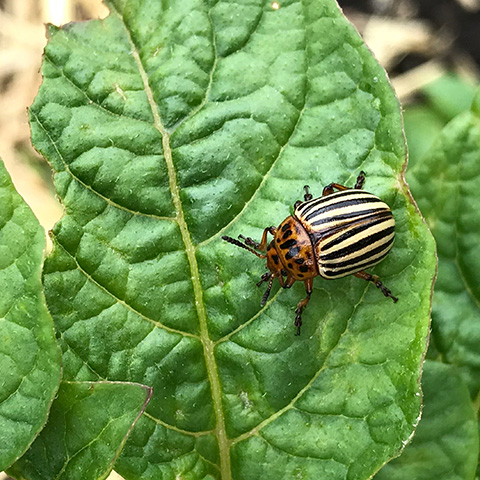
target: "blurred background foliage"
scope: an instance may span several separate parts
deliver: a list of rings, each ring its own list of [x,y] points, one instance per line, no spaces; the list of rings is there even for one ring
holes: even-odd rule
[[[414,164],[426,152],[442,129],[453,117],[469,108],[480,74],[480,0],[338,0],[346,15],[359,31],[389,75],[404,110],[405,131],[409,149],[409,163]],[[101,0],[0,0],[0,155],[11,175],[17,189],[31,207],[46,230],[50,230],[61,215],[61,208],[55,198],[49,168],[31,145],[26,108],[32,103],[41,81],[39,72],[42,52],[46,42],[44,24],[49,23],[59,25],[73,21],[82,21],[94,18],[104,18],[109,12]],[[0,473],[0,480],[7,477]]]

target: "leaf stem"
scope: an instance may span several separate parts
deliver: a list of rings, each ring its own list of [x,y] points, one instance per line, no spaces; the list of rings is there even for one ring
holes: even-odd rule
[[[203,299],[203,294],[195,251],[195,247],[192,241],[184,215],[171,151],[168,132],[164,129],[154,102],[153,95],[146,85],[147,93],[154,115],[155,125],[162,135],[163,150],[168,172],[170,188],[179,226],[186,251],[191,273],[191,277],[200,329],[200,339],[203,346],[207,371],[212,394],[213,405],[217,423],[216,428],[220,457],[220,467],[222,480],[231,480],[230,455],[230,446],[226,432],[221,395],[221,385],[214,353],[214,343],[209,337],[205,307]]]

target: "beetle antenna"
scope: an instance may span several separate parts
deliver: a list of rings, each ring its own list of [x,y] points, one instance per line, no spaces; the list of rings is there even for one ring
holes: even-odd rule
[[[222,239],[228,242],[237,246],[245,249],[254,254],[258,257],[264,259],[266,258],[266,255],[261,254],[257,252],[245,244],[236,239],[233,238],[228,236],[222,236]]]
[[[270,276],[270,278],[269,283],[267,289],[264,294],[261,301],[261,305],[262,307],[265,305],[270,294],[271,289],[273,284],[273,281],[275,277],[272,273]]]

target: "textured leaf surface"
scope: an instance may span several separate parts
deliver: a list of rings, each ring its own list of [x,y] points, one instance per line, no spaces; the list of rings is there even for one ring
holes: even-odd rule
[[[121,450],[132,427],[146,407],[151,395],[151,389],[141,385],[122,383],[63,382],[52,407],[47,425],[24,456],[10,469],[9,474],[19,478],[34,480],[49,480],[53,478],[60,480],[72,479],[93,480],[106,478],[111,470],[114,462]]]
[[[43,230],[29,208],[15,190],[1,160],[0,163],[0,382],[0,471],[9,466],[26,450],[46,421],[48,410],[60,380],[60,352],[55,341],[52,319],[47,311],[41,285],[41,269],[45,239]]]
[[[424,398],[422,417],[412,442],[405,450],[400,457],[390,462],[375,476],[375,480],[469,480],[474,478],[479,452],[479,444],[477,420],[470,399],[468,388],[454,367],[431,361],[426,361],[422,381],[422,387]]]
[[[478,277],[480,258],[478,254],[478,241],[480,234],[480,219],[478,212],[480,200],[480,96],[477,92],[471,111],[460,115],[447,125],[433,147],[411,171],[408,179],[420,207],[437,241],[439,261],[438,277],[435,289],[435,299],[432,314],[432,329],[436,347],[442,354],[445,361],[458,365],[473,395],[479,393],[480,385],[480,288]]]
[[[233,3],[193,0],[173,2],[108,1],[113,13],[105,20],[51,29],[43,67],[44,83],[30,112],[33,142],[54,166],[57,190],[65,206],[65,215],[54,231],[55,249],[44,270],[48,302],[62,340],[66,378],[73,380],[126,380],[154,386],[154,397],[133,432],[116,467],[126,479],[190,478],[195,479],[367,478],[401,447],[412,431],[419,412],[418,377],[427,334],[430,294],[435,265],[433,242],[409,198],[403,179],[404,147],[398,103],[383,72],[332,0],[282,1],[279,10],[260,0]],[[361,169],[367,172],[367,189],[391,204],[397,224],[397,241],[387,260],[374,269],[401,300],[395,305],[372,286],[354,277],[328,282],[317,279],[312,300],[305,313],[302,337],[294,336],[293,312],[304,291],[302,284],[275,294],[264,308],[260,308],[261,293],[253,286],[264,271],[264,262],[221,240],[221,234],[260,236],[264,227],[282,222],[308,182],[316,196],[331,181],[352,185]]]

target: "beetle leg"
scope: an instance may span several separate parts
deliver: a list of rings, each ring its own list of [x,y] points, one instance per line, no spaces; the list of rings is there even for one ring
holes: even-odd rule
[[[336,183],[332,183],[324,187],[322,194],[322,196],[330,195],[330,194],[334,193],[334,189],[341,191],[344,190],[350,190],[350,188],[340,184]],[[354,189],[362,189],[365,181],[365,172],[361,171],[358,176],[355,184]]]
[[[334,193],[334,189],[341,191],[344,190],[349,190],[351,189],[347,187],[340,184],[334,183],[332,183],[324,187],[322,194],[322,196],[330,195],[330,194]]]
[[[267,289],[262,297],[261,304],[262,308],[265,305],[270,294],[271,289],[273,284],[273,280],[274,280],[275,276],[274,274],[270,274],[270,277]]]
[[[368,273],[364,271],[361,271],[354,274],[357,277],[371,282],[375,284],[375,286],[381,290],[385,297],[391,297],[395,304],[398,300],[398,298],[393,295],[392,294],[390,290],[381,282],[379,277],[375,275],[368,274]]]
[[[313,278],[310,278],[304,282],[305,284],[307,296],[303,300],[298,303],[296,311],[295,325],[297,329],[296,335],[300,335],[300,331],[302,323],[302,318],[301,320],[302,313],[309,301],[313,290]]]
[[[261,284],[269,280],[272,274],[270,273],[272,272],[268,272],[266,273],[265,273],[261,276],[260,281],[257,282],[256,286],[259,287],[261,286]]]
[[[255,241],[251,238],[249,237],[245,238],[242,234],[238,236],[243,240],[244,240],[245,244],[254,248],[261,251],[265,251],[267,246],[267,234],[270,233],[274,235],[276,231],[275,227],[272,226],[265,229],[262,236],[261,242],[259,243]]]
[[[364,171],[360,171],[359,175],[358,175],[354,189],[362,189],[365,181],[365,177],[366,175]]]
[[[309,192],[309,188],[311,188],[307,185],[305,185],[304,188],[305,191],[304,200],[306,202],[312,199],[313,197],[313,195]]]
[[[294,205],[294,209],[297,209],[301,204],[310,200],[314,197],[313,196],[309,191],[310,186],[306,185],[304,187],[305,192],[304,197],[304,201],[299,201],[301,200],[296,201]]]

